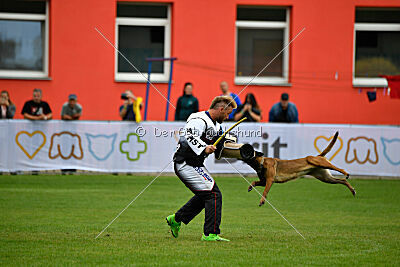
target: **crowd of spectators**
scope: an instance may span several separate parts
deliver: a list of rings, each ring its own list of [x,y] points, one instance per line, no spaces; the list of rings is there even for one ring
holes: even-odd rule
[[[230,91],[228,83],[225,81],[220,82],[220,88],[223,96],[229,96],[233,98],[237,105],[237,109],[234,109],[227,121],[238,121],[245,117],[247,118],[245,122],[260,122],[262,119],[262,110],[256,99],[255,95],[251,93],[247,93],[243,105],[238,95]],[[269,122],[282,123],[294,123],[298,122],[298,114],[296,106],[294,103],[289,102],[289,95],[286,93],[282,93],[280,102],[276,103],[271,109],[269,113]],[[199,103],[197,98],[193,96],[193,83],[187,82],[184,86],[184,91],[182,96],[178,99],[176,108],[175,121],[186,121],[190,114],[199,111]]]
[[[223,80],[220,84],[221,95],[232,97],[237,105],[237,109],[230,114],[228,121],[238,121],[245,117],[247,122],[260,122],[262,119],[262,110],[256,99],[255,95],[251,93],[247,93],[243,105],[238,95],[230,91],[228,83]],[[33,90],[32,100],[26,101],[22,109],[21,113],[25,119],[34,120],[50,120],[54,117],[49,104],[42,100],[42,90],[37,88]],[[289,101],[289,93],[282,93],[280,101],[272,106],[269,112],[269,122],[280,123],[299,123],[297,108],[295,104]],[[199,111],[199,101],[193,94],[193,85],[190,81],[184,84],[183,93],[178,99],[176,106],[175,117],[175,121],[186,121],[191,114]],[[142,98],[134,95],[131,90],[127,90],[120,95],[123,103],[119,108],[119,115],[123,121],[132,121],[141,122],[140,110],[142,107]],[[82,106],[78,103],[76,94],[69,94],[68,101],[63,104],[61,112],[61,120],[79,120],[82,114]],[[16,111],[16,107],[11,100],[9,93],[6,91],[2,91],[0,101],[0,119],[12,119]]]

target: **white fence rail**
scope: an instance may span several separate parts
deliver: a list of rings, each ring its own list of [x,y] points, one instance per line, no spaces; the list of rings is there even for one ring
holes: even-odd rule
[[[185,123],[171,122],[144,122],[139,124],[126,122],[72,121],[41,121],[35,122],[23,120],[2,120],[0,124],[0,171],[18,171],[72,169],[107,172],[157,172],[171,160],[179,137],[179,131]],[[239,143],[249,143],[269,157],[278,157],[282,159],[292,159],[317,154],[324,149],[335,132],[339,130],[339,138],[331,151],[327,156],[335,165],[354,175],[400,176],[400,127],[391,126],[332,125],[304,124],[243,123],[234,130],[239,138]],[[235,173],[231,166],[223,160],[217,161],[210,155],[205,164],[212,173]],[[229,160],[233,165],[244,173],[253,173],[248,166],[238,160]],[[173,172],[172,163],[166,171]],[[232,123],[225,123],[224,127],[228,128]]]

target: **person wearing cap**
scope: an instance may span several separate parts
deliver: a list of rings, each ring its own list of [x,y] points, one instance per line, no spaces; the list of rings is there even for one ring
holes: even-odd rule
[[[269,113],[269,122],[274,122],[293,123],[297,123],[299,122],[298,117],[298,113],[296,105],[293,103],[289,102],[289,95],[286,93],[282,93],[281,97],[281,101],[273,105]]]
[[[64,103],[64,104],[62,107],[61,116],[62,120],[78,120],[82,114],[82,106],[78,103],[77,102],[77,96],[74,94],[70,94],[68,98],[68,102]]]
[[[52,112],[50,107],[48,103],[44,101],[42,101],[42,90],[37,88],[36,87],[33,91],[33,99],[26,102],[25,103],[22,110],[21,114],[23,115],[25,119],[34,120],[48,120],[52,119]]]

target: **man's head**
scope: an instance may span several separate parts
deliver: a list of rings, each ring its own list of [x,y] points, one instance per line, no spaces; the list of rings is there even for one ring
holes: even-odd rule
[[[71,107],[74,107],[76,105],[77,101],[77,96],[74,94],[70,94],[68,98],[68,102]]]
[[[42,98],[42,90],[37,88],[36,87],[33,91],[33,101],[36,103],[40,103]]]
[[[286,110],[288,106],[289,100],[289,95],[286,93],[282,93],[281,97],[281,101],[280,102],[283,109],[284,110]]]
[[[229,89],[228,84],[226,81],[222,81],[220,84],[220,87],[223,94],[226,95],[229,93]]]
[[[210,112],[212,112],[212,118],[221,124],[224,120],[228,119],[229,115],[232,111],[232,110],[237,108],[237,105],[233,98],[229,96],[218,96],[213,99],[213,100],[210,107]]]

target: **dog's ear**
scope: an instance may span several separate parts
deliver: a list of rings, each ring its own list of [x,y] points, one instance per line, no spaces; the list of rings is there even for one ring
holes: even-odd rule
[[[255,156],[257,157],[261,157],[265,155],[261,152],[257,151],[254,152],[256,152]]]

